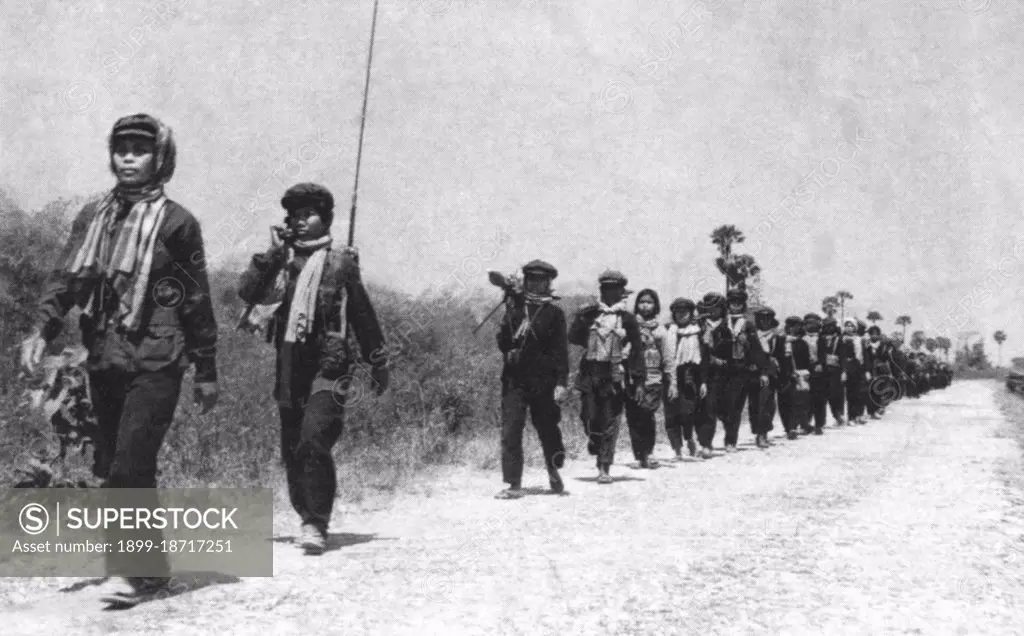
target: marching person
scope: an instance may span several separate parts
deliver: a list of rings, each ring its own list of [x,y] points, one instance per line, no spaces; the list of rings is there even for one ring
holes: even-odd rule
[[[828,389],[828,403],[837,427],[846,425],[845,412],[845,393],[844,386],[847,380],[846,369],[846,349],[842,346],[842,340],[836,320],[829,316],[823,322],[818,345],[818,355],[819,363],[823,366],[824,374]]]
[[[893,373],[897,381],[898,389],[896,399],[897,400],[910,398],[910,377],[908,372],[911,363],[904,349],[904,341],[900,332],[895,332],[890,340],[892,344]]]
[[[698,306],[698,311],[702,317],[700,329],[701,355],[706,373],[704,378],[705,394],[698,416],[698,439],[701,459],[710,459],[713,455],[713,443],[719,419],[724,423],[727,404],[727,396],[726,392],[728,379],[727,370],[731,362],[732,352],[731,335],[725,317],[726,298],[715,292],[708,292],[702,299]]]
[[[610,475],[624,404],[627,381],[634,391],[642,390],[646,374],[640,330],[636,318],[626,305],[626,299],[631,292],[626,287],[629,281],[621,272],[608,270],[599,276],[600,302],[586,304],[576,313],[568,334],[568,342],[586,349],[581,359],[576,385],[581,395],[581,419],[588,437],[588,452],[596,458],[599,485],[613,483]],[[623,352],[628,344],[628,352]]]
[[[865,380],[870,381],[869,371],[865,367],[861,336],[857,332],[858,328],[857,321],[851,317],[844,321],[844,333],[841,340],[840,346],[842,350],[843,368],[845,376],[844,385],[848,419],[849,424],[865,424],[864,416],[863,389],[865,385]]]
[[[734,289],[728,292],[726,296],[728,315],[725,322],[730,349],[729,363],[726,368],[724,423],[726,428],[724,442],[727,453],[735,452],[744,408],[748,399],[750,383],[755,382],[767,387],[766,369],[762,365],[767,361],[758,359],[756,351],[757,337],[755,326],[746,320],[747,294],[744,290]]]
[[[99,433],[94,446],[93,474],[108,488],[156,489],[160,447],[173,421],[185,370],[194,364],[194,400],[205,414],[218,402],[216,362],[217,329],[205,266],[205,249],[200,224],[188,210],[166,196],[164,189],[176,170],[176,148],[171,129],[149,114],[135,114],[118,119],[109,135],[107,149],[110,169],[118,183],[98,201],[89,203],[79,212],[57,265],[50,274],[40,298],[35,328],[22,344],[21,365],[33,374],[47,347],[62,331],[64,318],[74,305],[81,308],[82,345],[89,351],[86,366]],[[166,557],[158,551],[144,554],[107,553],[107,571],[117,577],[144,565],[154,576],[125,576],[129,587],[108,597],[131,604],[168,589],[170,569]],[[163,533],[154,529],[141,538],[159,543]],[[158,506],[155,490],[144,495],[147,505]],[[120,538],[108,533],[108,542]]]
[[[683,460],[682,449],[684,439],[690,457],[697,457],[697,445],[694,440],[694,434],[699,422],[701,403],[707,394],[705,379],[707,375],[707,363],[701,352],[701,328],[695,318],[694,312],[696,307],[693,301],[687,298],[676,298],[669,307],[673,320],[667,328],[666,338],[670,352],[667,379],[664,383],[666,391],[664,412],[666,433],[677,461]]]
[[[759,448],[769,447],[768,433],[774,428],[772,422],[776,412],[776,392],[779,386],[779,361],[776,355],[776,346],[779,339],[776,329],[778,325],[774,310],[769,307],[760,307],[754,311],[756,334],[755,346],[751,354],[756,361],[757,371],[749,380],[749,414],[751,429]]]
[[[498,346],[504,357],[502,377],[502,477],[509,487],[495,496],[500,499],[514,499],[522,495],[521,482],[523,470],[523,435],[528,410],[541,444],[552,493],[563,493],[564,485],[558,471],[564,464],[565,450],[559,425],[561,417],[560,405],[567,396],[569,365],[566,321],[564,312],[554,301],[551,285],[558,273],[554,266],[542,260],[534,260],[522,267],[524,292],[509,299],[497,336]]]
[[[266,253],[253,255],[249,268],[241,276],[238,293],[243,302],[264,307],[263,314],[271,316],[267,337],[276,348],[276,376],[273,395],[278,404],[281,425],[282,461],[285,467],[290,501],[302,522],[300,546],[308,555],[324,552],[337,488],[333,448],[343,431],[345,394],[355,372],[363,369],[359,359],[369,363],[369,384],[379,396],[389,386],[386,342],[368,294],[362,282],[356,249],[336,245],[330,231],[334,218],[334,199],[329,190],[319,184],[301,183],[288,189],[280,201],[286,213],[285,226],[271,227],[271,246]]]
[[[785,335],[779,338],[775,344],[774,356],[778,363],[777,397],[779,414],[788,439],[792,440],[798,437],[798,427],[806,434],[814,430],[809,424],[809,378],[811,370],[811,360],[810,349],[807,343],[801,336],[803,321],[799,316],[790,316],[785,319]]]
[[[638,322],[643,349],[643,356],[646,372],[645,380],[642,387],[627,386],[625,406],[625,412],[634,456],[641,468],[657,468],[658,461],[650,457],[656,443],[656,413],[661,403],[664,379],[669,376],[670,362],[673,352],[669,347],[665,328],[656,320],[661,310],[660,299],[653,289],[643,289],[636,296],[634,312]],[[625,356],[630,355],[627,346]]]
[[[811,358],[811,372],[809,378],[809,392],[808,429],[813,418],[813,434],[822,436],[826,418],[829,392],[828,379],[823,362],[820,357],[821,324],[822,320],[818,314],[812,312],[804,315],[804,324],[805,334],[803,338],[808,345]]]
[[[876,324],[868,328],[868,341],[864,349],[866,368],[870,370],[872,378],[869,384],[868,398],[866,406],[869,417],[876,420],[880,419],[888,403],[892,399],[893,383],[892,370],[893,364],[891,343],[883,340],[881,336],[881,330]]]

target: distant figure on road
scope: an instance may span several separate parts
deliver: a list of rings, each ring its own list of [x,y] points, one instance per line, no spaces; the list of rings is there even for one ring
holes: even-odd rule
[[[769,307],[758,307],[754,312],[756,332],[752,342],[751,358],[757,368],[748,379],[749,407],[749,415],[751,430],[755,437],[756,445],[760,448],[766,448],[770,445],[768,435],[773,428],[773,421],[777,411],[776,392],[779,386],[780,363],[775,355],[777,343],[780,339],[776,330],[778,325],[774,310]]]
[[[520,498],[523,467],[523,434],[528,410],[542,447],[551,490],[556,493],[564,492],[564,485],[559,473],[565,458],[565,450],[559,425],[561,417],[560,405],[567,396],[569,365],[566,318],[562,309],[555,303],[550,284],[559,274],[554,266],[542,260],[533,260],[522,268],[524,279],[522,292],[507,298],[506,311],[498,329],[497,344],[504,357],[502,377],[502,426],[501,439],[503,480],[510,486],[495,496],[500,499]]]
[[[808,343],[811,359],[811,372],[809,378],[809,399],[808,426],[813,419],[813,434],[822,435],[826,420],[829,394],[828,377],[825,370],[825,366],[820,356],[819,345],[820,344],[822,319],[818,314],[811,312],[803,317],[805,334],[802,338]]]
[[[808,344],[803,338],[803,320],[798,316],[790,316],[785,319],[785,333],[776,343],[774,354],[779,366],[777,386],[777,397],[779,414],[788,439],[796,439],[800,428],[804,434],[812,433],[813,429],[810,425],[809,410],[810,402],[809,379],[812,361]]]
[[[894,361],[892,343],[882,339],[881,330],[876,324],[868,329],[868,340],[864,349],[866,366],[871,372],[866,408],[871,419],[880,419],[889,403],[893,400],[897,392],[896,380],[893,376]]]
[[[865,365],[862,338],[857,332],[858,327],[856,319],[849,318],[844,321],[843,329],[844,331],[840,344],[842,350],[843,368],[845,377],[844,390],[849,424],[865,424],[864,416],[863,391],[866,379],[864,374],[869,373]]]
[[[818,343],[818,362],[822,365],[827,391],[829,407],[835,421],[836,426],[842,426],[846,424],[845,411],[845,384],[847,380],[846,367],[846,360],[847,350],[842,345],[842,340],[836,320],[829,316],[823,322]]]

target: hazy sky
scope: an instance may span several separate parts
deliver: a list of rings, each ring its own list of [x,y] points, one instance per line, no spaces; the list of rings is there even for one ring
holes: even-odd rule
[[[482,268],[512,269],[537,256],[557,264],[559,289],[593,288],[603,267],[623,269],[635,289],[653,285],[665,299],[721,288],[708,233],[723,222],[737,224],[764,268],[765,298],[780,314],[818,310],[822,296],[846,288],[858,315],[877,308],[888,320],[910,313],[916,328],[983,331],[993,355],[992,330],[1007,330],[1004,359],[1024,352],[1024,327],[1019,326],[1024,268],[1024,228],[1019,220],[1021,110],[1019,92],[1022,8],[1003,0],[768,2],[713,0],[689,6],[676,2],[533,0],[383,0],[380,5],[361,179],[356,239],[368,277],[414,293],[457,279],[485,285]],[[265,248],[283,189],[297,181],[319,180],[336,194],[340,241],[347,231],[372,2],[162,0],[146,8],[127,1],[59,3],[27,0],[4,8],[1,61],[0,185],[28,209],[60,196],[84,195],[111,187],[104,138],[116,117],[149,111],[175,128],[180,164],[167,192],[201,219],[214,263]]]

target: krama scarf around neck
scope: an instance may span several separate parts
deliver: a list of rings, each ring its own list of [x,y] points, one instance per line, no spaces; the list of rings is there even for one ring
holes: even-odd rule
[[[102,305],[103,281],[108,282],[117,297],[118,307],[113,316],[103,316],[104,320],[115,321],[130,331],[138,330],[143,306],[146,299],[156,240],[164,219],[167,201],[162,188],[172,178],[176,164],[176,150],[172,130],[157,119],[147,115],[132,115],[116,122],[108,140],[111,172],[115,170],[113,155],[115,131],[131,120],[155,130],[153,174],[149,182],[138,188],[117,185],[101,199],[81,245],[66,266],[67,274],[83,282],[79,305],[90,318],[106,311]],[[116,234],[112,232],[123,214],[124,222]]]

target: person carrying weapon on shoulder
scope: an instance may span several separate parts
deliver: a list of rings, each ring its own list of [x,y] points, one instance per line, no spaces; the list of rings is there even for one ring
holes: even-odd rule
[[[307,554],[321,554],[325,549],[337,488],[335,463],[331,452],[343,430],[346,392],[361,361],[370,362],[369,381],[378,396],[389,387],[388,353],[383,333],[362,279],[355,247],[337,247],[330,232],[334,217],[334,199],[329,190],[319,184],[301,183],[287,189],[280,202],[286,213],[285,226],[271,227],[271,246],[266,253],[253,255],[249,268],[240,277],[238,296],[249,305],[237,328],[254,330],[253,315],[269,317],[266,337],[276,348],[276,375],[273,396],[277,402],[281,424],[281,458],[285,467],[290,501],[302,523],[300,545]]]
[[[514,283],[507,281],[500,285],[506,290],[505,311],[498,330],[497,344],[504,357],[502,376],[502,428],[501,439],[503,480],[509,487],[495,495],[500,499],[515,499],[522,495],[521,482],[523,470],[523,435],[528,410],[541,444],[552,493],[564,493],[564,485],[558,471],[564,464],[565,449],[560,428],[561,404],[567,396],[569,365],[566,319],[563,310],[553,302],[557,297],[552,294],[551,283],[559,274],[554,266],[542,260],[534,260],[523,266],[523,288],[519,289]]]
[[[643,390],[646,374],[640,329],[635,316],[628,308],[625,301],[631,292],[626,288],[628,280],[621,272],[608,270],[599,276],[600,300],[583,306],[576,314],[569,330],[568,342],[586,349],[581,359],[576,385],[581,395],[581,417],[588,439],[588,452],[596,458],[599,485],[613,483],[609,470],[612,464],[628,385],[635,393]]]

